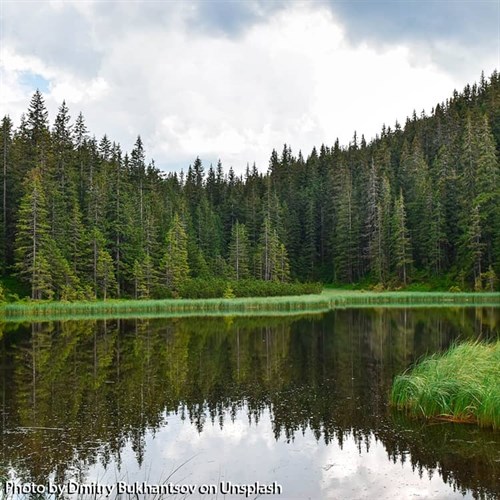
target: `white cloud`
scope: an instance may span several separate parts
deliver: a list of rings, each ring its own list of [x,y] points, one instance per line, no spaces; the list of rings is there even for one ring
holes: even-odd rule
[[[375,439],[374,435],[369,436],[369,452],[363,444],[361,451],[352,435],[344,435],[342,449],[335,440],[326,445],[322,440],[317,441],[309,427],[304,434],[296,432],[294,442],[287,443],[284,437],[275,440],[269,410],[263,411],[258,425],[248,425],[247,408],[237,412],[233,422],[226,411],[224,428],[212,424],[208,418],[201,433],[188,421],[182,421],[178,415],[167,416],[168,424],[156,430],[154,436],[149,432],[145,435],[144,464],[139,466],[129,440],[122,452],[119,471],[116,462],[112,461],[105,470],[100,464],[89,468],[86,479],[87,483],[98,480],[102,484],[125,479],[130,483],[145,480],[151,484],[161,483],[172,473],[171,481],[194,484],[211,483],[216,484],[223,479],[238,484],[252,484],[255,480],[270,484],[275,480],[284,487],[283,497],[294,499],[310,498],[321,499],[354,498],[405,498],[452,499],[458,497],[451,485],[446,483],[438,472],[434,470],[431,478],[426,468],[422,479],[410,460],[393,462],[388,455],[383,443]],[[468,491],[464,498],[473,498]]]
[[[26,108],[33,90],[21,85],[21,72],[36,72],[50,81],[46,102],[53,118],[58,105],[65,98],[74,116],[83,111],[90,129],[99,137],[106,133],[130,150],[138,133],[142,135],[148,153],[160,168],[189,163],[198,155],[207,163],[221,158],[225,167],[233,166],[239,172],[255,160],[259,168],[265,169],[272,149],[280,150],[286,141],[296,153],[301,148],[306,156],[314,145],[332,145],[337,136],[345,145],[356,130],[370,139],[380,130],[382,122],[392,126],[397,118],[401,123],[414,110],[427,110],[467,83],[440,68],[429,58],[418,58],[408,46],[398,45],[387,49],[370,47],[364,44],[353,47],[347,40],[341,24],[326,7],[318,4],[291,4],[288,8],[274,12],[264,21],[252,25],[237,37],[197,30],[188,4],[175,3],[161,9],[157,4],[123,3],[101,6],[93,2],[75,3],[69,8],[66,3],[52,2],[43,6],[45,17],[59,23],[67,17],[81,16],[81,20],[72,22],[77,27],[90,26],[84,39],[60,39],[61,44],[74,44],[75,52],[88,54],[82,61],[85,72],[68,63],[68,48],[58,60],[54,42],[49,43],[50,56],[45,58],[34,47],[37,41],[28,37],[21,45],[12,33],[5,37],[2,55],[2,108],[16,120]],[[468,80],[476,79],[482,69],[492,71],[494,61],[478,60],[477,66],[469,69]]]

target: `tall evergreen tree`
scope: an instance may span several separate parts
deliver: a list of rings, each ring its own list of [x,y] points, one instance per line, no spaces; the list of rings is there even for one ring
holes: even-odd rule
[[[1,177],[2,195],[1,227],[0,240],[0,274],[5,274],[7,270],[7,263],[9,252],[8,242],[9,238],[9,216],[8,207],[10,204],[8,199],[10,190],[8,175],[10,172],[11,150],[12,144],[12,120],[6,115],[2,120],[2,126],[0,132],[0,155],[2,163]]]
[[[177,212],[173,218],[171,227],[167,234],[165,244],[165,251],[162,263],[164,274],[164,282],[166,286],[174,295],[178,293],[180,287],[189,276],[188,253],[188,240],[187,235],[180,218]]]
[[[233,226],[229,248],[229,261],[232,274],[236,280],[247,278],[249,277],[250,244],[249,243],[245,225],[238,222],[236,222]]]
[[[333,235],[334,241],[333,246],[335,250],[334,257],[334,279],[340,282],[352,283],[356,279],[355,270],[355,262],[357,258],[357,230],[356,203],[354,197],[352,183],[352,178],[349,170],[344,167],[337,210],[337,224]]]
[[[188,277],[246,277],[248,273],[259,279],[286,281],[291,273],[294,279],[351,282],[367,279],[388,285],[395,277],[404,285],[410,274],[424,278],[467,276],[466,286],[499,286],[493,277],[500,274],[500,174],[498,156],[500,149],[500,79],[497,73],[440,104],[429,114],[413,114],[403,126],[386,127],[369,143],[355,135],[348,147],[322,145],[305,159],[300,151],[295,157],[287,144],[280,155],[273,150],[267,174],[259,173],[255,165],[239,177],[231,167],[225,177],[220,161],[205,174],[200,157],[189,167],[187,174],[161,173],[151,161],[146,167],[143,141],[139,135],[130,154],[123,152],[106,134],[99,141],[90,136],[81,113],[72,127],[69,110],[63,101],[51,130],[43,97],[37,90],[15,131],[9,118],[5,116],[0,133],[2,207],[0,211],[0,274],[15,271],[32,287],[32,297],[76,299],[85,296],[155,296],[168,286],[175,295]],[[166,256],[165,241],[181,248]],[[175,239],[174,227],[180,224],[185,235]],[[35,241],[35,260],[31,245]]]
[[[29,136],[30,145],[29,160],[31,167],[39,167],[44,171],[47,165],[48,156],[49,152],[50,136],[48,121],[48,114],[42,94],[38,89],[32,97],[28,111],[27,120],[27,129]]]
[[[412,256],[411,243],[407,227],[406,213],[405,204],[402,191],[401,191],[399,196],[395,201],[393,215],[393,246],[394,264],[397,275],[404,286],[408,283],[410,267],[413,262]]]
[[[34,168],[29,173],[24,183],[24,195],[20,203],[15,249],[16,253],[16,267],[19,277],[31,285],[31,299],[52,298],[54,285],[52,281],[49,264],[49,257],[52,244],[50,234],[46,197],[43,187],[43,180],[40,168]]]

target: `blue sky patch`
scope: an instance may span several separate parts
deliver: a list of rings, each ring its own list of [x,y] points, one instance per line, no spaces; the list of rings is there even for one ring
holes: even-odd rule
[[[48,80],[41,75],[30,71],[26,71],[21,74],[20,83],[24,86],[30,87],[31,90],[34,91],[38,89],[42,92],[49,92],[49,86],[50,80]]]

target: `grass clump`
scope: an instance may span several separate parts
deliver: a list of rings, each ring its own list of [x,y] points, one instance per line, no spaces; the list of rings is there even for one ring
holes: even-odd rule
[[[500,428],[500,340],[490,344],[475,342],[468,342],[453,346],[443,354],[435,354],[425,359],[408,372],[396,377],[393,384],[391,395],[391,403],[401,409],[405,409],[410,415],[437,418],[460,422],[475,422],[482,426],[490,426],[496,429]]]
[[[220,281],[217,290],[212,283],[205,286],[201,280],[190,280],[189,291],[186,298],[150,299],[116,299],[68,302],[62,301],[33,301],[29,300],[6,303],[0,303],[0,321],[12,321],[51,320],[65,318],[74,319],[92,317],[150,317],[219,314],[274,314],[312,312],[325,312],[334,309],[352,307],[358,308],[379,306],[386,307],[448,307],[452,305],[458,307],[485,306],[498,307],[500,300],[500,293],[382,292],[371,292],[327,289],[319,293],[313,293],[318,290],[317,284],[275,283],[253,286],[253,281],[230,282]],[[287,285],[287,293],[294,292],[298,295],[285,294],[282,285]],[[208,292],[218,291],[210,298],[205,298]]]

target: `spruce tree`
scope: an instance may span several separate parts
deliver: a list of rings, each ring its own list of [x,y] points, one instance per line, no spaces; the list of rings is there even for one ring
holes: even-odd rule
[[[408,283],[410,267],[413,262],[412,256],[411,243],[407,226],[405,205],[402,190],[399,196],[395,201],[393,215],[393,251],[395,271],[400,281],[405,285]]]
[[[284,244],[280,242],[278,245],[277,258],[275,276],[275,280],[282,282],[288,282],[290,279],[290,268],[287,250]]]
[[[176,212],[171,223],[171,227],[167,234],[165,242],[165,252],[162,261],[163,274],[164,278],[163,280],[168,290],[177,296],[180,286],[189,278],[188,251],[188,240],[187,235],[180,218]]]
[[[27,128],[30,146],[29,161],[31,167],[37,167],[41,168],[42,172],[46,169],[49,151],[50,135],[48,121],[48,114],[42,94],[38,89],[32,97],[28,111],[27,120]]]
[[[109,296],[113,296],[116,292],[117,285],[114,273],[114,267],[112,258],[108,251],[102,246],[101,246],[98,251],[96,271],[97,297],[102,297],[105,301]]]
[[[237,280],[244,279],[249,277],[249,267],[250,247],[245,225],[238,222],[236,222],[233,226],[229,248],[229,262],[232,276]]]
[[[50,252],[52,244],[50,234],[46,197],[43,187],[43,180],[40,168],[34,168],[28,174],[24,182],[24,195],[20,202],[15,245],[16,269],[19,277],[31,285],[31,299],[52,298],[54,291],[54,286],[50,272],[49,261]]]
[[[334,240],[333,244],[334,250],[334,279],[337,281],[351,283],[355,280],[355,271],[354,267],[357,256],[357,220],[355,210],[355,203],[352,184],[352,178],[349,170],[344,167],[344,171],[341,177],[339,198],[336,211],[337,215],[337,222],[333,236]]]
[[[12,144],[12,121],[8,116],[4,116],[0,132],[0,156],[2,164],[1,175],[2,202],[1,217],[0,248],[0,274],[5,274],[9,252],[8,240],[9,242],[9,224],[8,199],[10,191],[8,188],[10,184],[8,177],[10,173],[11,150]]]
[[[470,213],[470,217],[466,235],[467,259],[469,267],[472,271],[474,284],[481,280],[482,268],[482,262],[485,246],[482,239],[482,232],[480,210],[479,205],[474,205]]]
[[[148,299],[155,295],[158,285],[158,278],[156,270],[154,267],[152,259],[150,255],[146,255],[140,262],[137,258],[134,262],[133,272],[134,284],[134,298],[139,299]]]

